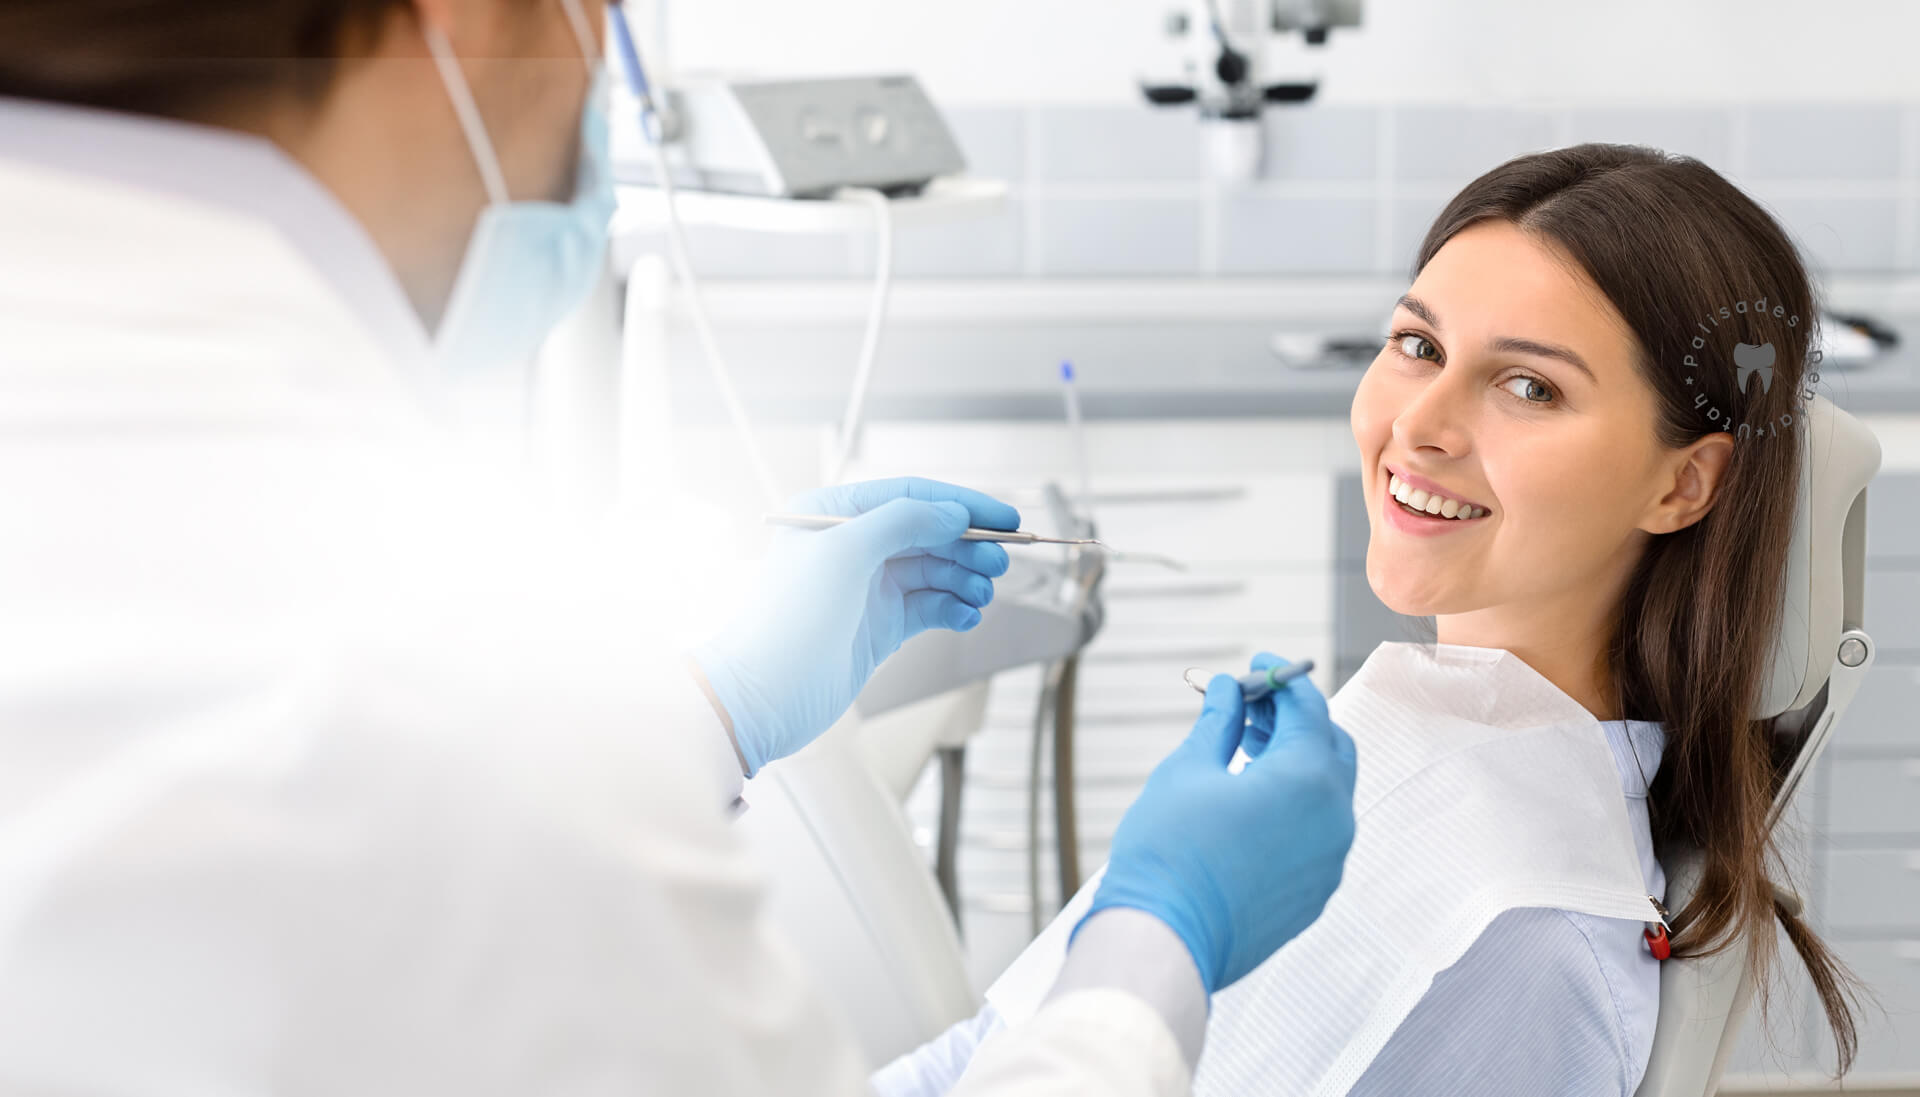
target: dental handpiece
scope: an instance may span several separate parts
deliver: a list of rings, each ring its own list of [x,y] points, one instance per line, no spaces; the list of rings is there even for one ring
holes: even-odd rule
[[[1286,683],[1311,671],[1314,667],[1313,661],[1308,659],[1289,666],[1276,666],[1264,671],[1259,671],[1238,677],[1244,702],[1250,703],[1264,698],[1284,687]],[[1185,672],[1184,679],[1195,690],[1204,694],[1211,676],[1199,668],[1190,668]],[[1197,681],[1196,675],[1203,675]]]
[[[1055,544],[1089,546],[1111,551],[1108,546],[1098,540],[1049,537],[1025,531],[1009,531],[974,527],[966,530],[959,539],[969,541],[983,541],[1007,544]],[[817,530],[830,528],[852,520],[846,516],[791,514],[773,513],[765,516],[765,524]]]

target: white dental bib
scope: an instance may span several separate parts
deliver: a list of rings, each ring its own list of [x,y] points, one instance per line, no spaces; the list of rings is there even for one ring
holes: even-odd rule
[[[1598,916],[1659,923],[1662,917],[1646,890],[1615,762],[1599,720],[1524,662],[1503,649],[1387,641],[1329,701],[1329,714],[1356,743],[1355,838],[1339,884],[1319,920],[1243,980],[1215,996],[1194,1086],[1195,1094],[1341,1095],[1350,1089],[1440,972],[1456,963],[1494,918],[1510,908],[1549,907]],[[1064,962],[1067,938],[1099,886],[1096,875],[992,986],[986,996],[1012,1026],[1034,1013]]]

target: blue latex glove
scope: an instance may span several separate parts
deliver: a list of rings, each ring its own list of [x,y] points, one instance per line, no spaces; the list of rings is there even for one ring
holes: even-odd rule
[[[1007,572],[1008,553],[999,544],[958,540],[967,527],[1018,529],[1018,510],[981,493],[932,480],[903,478],[824,488],[791,501],[790,512],[860,517],[824,531],[781,530],[774,537],[753,603],[743,617],[691,653],[730,718],[749,775],[811,743],[847,710],[879,664],[909,639],[932,627],[965,632],[977,625],[993,594],[992,579]]]
[[[1242,742],[1242,749],[1251,757],[1261,755],[1274,733],[1277,717],[1277,693],[1270,693],[1266,696],[1246,706],[1247,725]],[[1289,661],[1271,653],[1263,652],[1254,655],[1249,668],[1256,672],[1269,670],[1274,667],[1291,665]]]
[[[1211,680],[1202,713],[1188,738],[1160,763],[1115,832],[1107,872],[1085,917],[1112,906],[1135,907],[1157,916],[1178,934],[1194,957],[1209,995],[1237,981],[1313,923],[1338,885],[1355,830],[1352,805],[1356,768],[1353,740],[1329,718],[1325,699],[1306,676],[1291,681],[1269,701],[1265,727],[1257,734],[1245,733],[1248,711],[1235,678],[1220,674]],[[1228,764],[1242,745],[1252,758],[1239,774],[1228,773]]]

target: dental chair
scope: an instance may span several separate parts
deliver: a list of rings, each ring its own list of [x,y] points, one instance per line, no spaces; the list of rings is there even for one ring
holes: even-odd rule
[[[1865,426],[1820,395],[1808,404],[1799,491],[1783,600],[1784,610],[1771,681],[1754,719],[1778,718],[1774,730],[1792,760],[1781,778],[1767,823],[1775,826],[1827,745],[1839,717],[1851,703],[1875,657],[1874,643],[1863,627],[1866,486],[1882,463],[1879,442]],[[1636,1097],[1711,1097],[1740,1036],[1755,988],[1746,968],[1749,952],[1744,942],[1711,957],[1667,960],[1662,966],[1659,1014],[1650,1060]],[[1667,864],[1669,908],[1678,912],[1691,897],[1700,875],[1699,857],[1681,855]],[[1796,915],[1805,906],[1799,896],[1776,885],[1776,898]],[[1761,439],[1738,444],[1766,445]]]

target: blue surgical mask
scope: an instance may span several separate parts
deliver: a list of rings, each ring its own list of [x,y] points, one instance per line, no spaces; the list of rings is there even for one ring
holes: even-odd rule
[[[429,26],[426,36],[489,194],[489,204],[479,216],[434,341],[434,356],[443,368],[466,377],[497,367],[518,367],[529,362],[558,323],[585,298],[603,271],[615,201],[609,149],[608,75],[596,52],[577,0],[561,0],[579,38],[592,80],[583,114],[576,191],[569,202],[511,199],[497,158],[463,74],[443,35]]]

